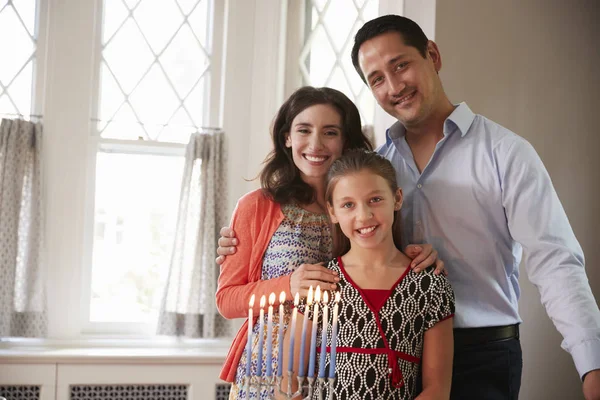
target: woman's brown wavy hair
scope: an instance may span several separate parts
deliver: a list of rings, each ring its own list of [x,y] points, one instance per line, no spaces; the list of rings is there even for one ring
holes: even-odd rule
[[[300,172],[294,163],[291,149],[286,147],[286,140],[290,132],[292,122],[297,115],[309,107],[320,104],[331,105],[340,114],[342,125],[342,133],[344,144],[343,150],[356,149],[372,150],[372,144],[362,131],[360,115],[358,109],[351,100],[338,90],[326,87],[318,88],[307,86],[296,90],[280,108],[274,120],[271,132],[273,144],[273,149],[264,161],[264,166],[259,176],[262,188],[273,200],[281,204],[296,202],[303,204],[309,204],[315,201],[315,192],[312,187],[301,179]]]

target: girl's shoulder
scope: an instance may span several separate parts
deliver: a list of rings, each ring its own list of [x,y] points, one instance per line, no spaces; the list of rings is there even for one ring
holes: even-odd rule
[[[437,287],[451,287],[448,279],[443,273],[435,274],[435,266],[431,266],[419,272],[410,271],[407,275],[408,281],[419,283],[421,288],[426,291],[432,290]]]
[[[326,268],[339,272],[341,268],[340,267],[339,259],[337,258],[335,258],[330,260],[325,264]]]

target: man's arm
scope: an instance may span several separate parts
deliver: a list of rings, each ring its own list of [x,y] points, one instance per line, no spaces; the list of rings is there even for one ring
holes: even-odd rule
[[[550,178],[541,160],[531,145],[519,137],[499,143],[496,150],[499,162],[499,172],[502,185],[503,203],[511,236],[524,248],[524,259],[529,279],[540,290],[541,300],[554,324],[563,337],[562,347],[572,355],[577,369],[581,377],[589,372],[600,368],[600,312],[590,288],[584,267],[584,257],[581,247],[576,239],[567,217],[555,191]]]

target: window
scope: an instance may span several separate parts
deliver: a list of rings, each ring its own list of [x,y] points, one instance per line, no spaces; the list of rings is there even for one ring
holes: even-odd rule
[[[31,0],[12,1],[2,0],[0,4],[0,53],[2,57],[0,64],[0,116],[13,117],[17,115],[29,116],[32,112],[34,72],[36,65],[37,35],[36,26],[36,2]]]
[[[93,118],[97,146],[93,149],[95,160],[94,177],[93,236],[91,246],[91,271],[88,282],[90,290],[85,312],[89,332],[152,332],[157,320],[173,244],[183,166],[183,152],[190,135],[215,119],[208,105],[212,102],[211,84],[218,75],[211,67],[214,12],[212,0],[126,1],[107,0],[103,2],[100,41],[97,118]]]
[[[351,56],[354,35],[365,22],[378,16],[380,0],[306,0],[305,5],[303,26],[304,38],[297,61],[297,66],[294,70],[300,72],[303,85],[322,86],[328,86],[339,90],[348,96],[358,106],[364,124],[372,125],[374,121],[375,102],[368,88],[362,81],[352,65]],[[295,34],[298,30],[293,30],[291,34]]]

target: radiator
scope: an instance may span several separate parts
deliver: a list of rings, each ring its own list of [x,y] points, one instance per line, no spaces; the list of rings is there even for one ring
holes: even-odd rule
[[[182,400],[188,400],[188,385],[164,384],[134,385],[135,384],[121,384],[119,385],[74,385],[70,387],[70,400],[90,400],[94,399],[103,400]],[[230,384],[216,384],[214,391],[213,400],[226,400],[229,398]]]
[[[0,385],[0,399],[13,400],[40,400],[40,386],[30,385]]]

